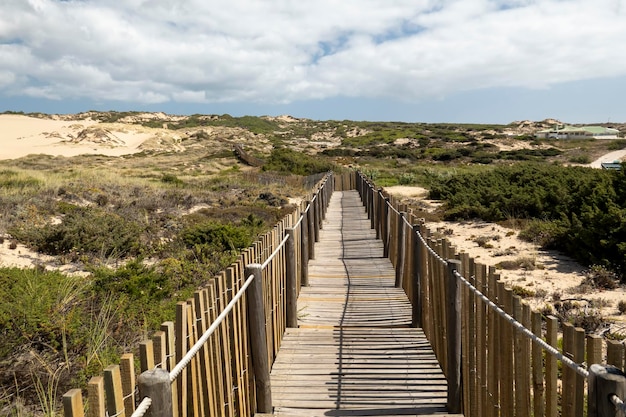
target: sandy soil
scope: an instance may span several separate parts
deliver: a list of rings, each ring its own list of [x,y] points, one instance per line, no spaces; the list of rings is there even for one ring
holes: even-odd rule
[[[0,118],[0,159],[15,159],[31,154],[43,154],[69,157],[84,154],[98,154],[110,156],[118,156],[135,153],[141,151],[140,145],[152,138],[159,129],[150,129],[139,126],[132,126],[119,123],[107,124],[91,120],[65,120],[43,119],[19,115],[2,114]]]

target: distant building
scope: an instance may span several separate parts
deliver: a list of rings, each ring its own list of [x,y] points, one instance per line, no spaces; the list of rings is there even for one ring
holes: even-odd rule
[[[541,139],[555,138],[560,139],[617,139],[619,134],[617,129],[608,128],[600,126],[580,126],[562,125],[560,126],[555,126],[554,128],[542,130],[535,133],[535,137]]]

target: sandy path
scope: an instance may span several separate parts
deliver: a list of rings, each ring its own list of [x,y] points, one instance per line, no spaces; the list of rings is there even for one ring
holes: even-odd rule
[[[615,151],[606,154],[597,159],[587,166],[594,168],[601,168],[601,163],[605,162],[609,162],[620,161],[626,156],[626,149]]]

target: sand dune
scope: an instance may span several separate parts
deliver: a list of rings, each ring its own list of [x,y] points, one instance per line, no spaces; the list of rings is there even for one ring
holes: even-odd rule
[[[58,118],[38,118],[21,115],[3,114],[0,118],[0,159],[15,159],[31,154],[42,154],[67,157],[85,154],[98,154],[110,156],[118,156],[135,153],[142,150],[140,146],[147,140],[153,137],[159,129],[151,129],[136,125],[129,125],[114,123],[102,123],[90,119],[72,120],[62,120]]]

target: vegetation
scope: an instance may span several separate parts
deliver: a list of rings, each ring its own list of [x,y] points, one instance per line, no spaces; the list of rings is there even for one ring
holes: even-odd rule
[[[618,272],[622,277],[626,268],[626,222],[626,173],[621,171],[613,172],[576,167],[563,167],[554,165],[519,164],[511,166],[504,166],[476,175],[457,175],[434,185],[429,193],[431,198],[445,200],[445,219],[460,219],[479,218],[490,221],[502,221],[512,217],[530,220],[519,236],[536,242],[544,247],[560,249],[584,264],[604,266]]]

